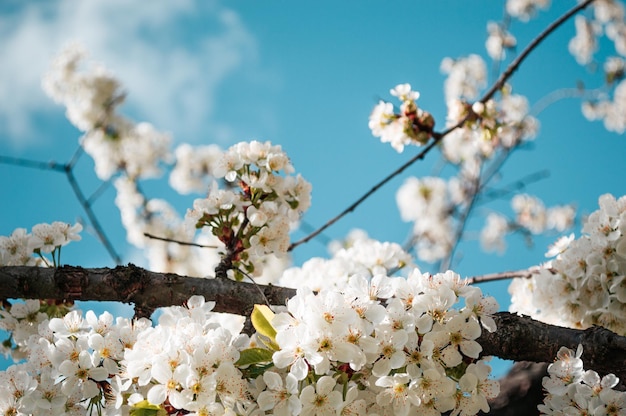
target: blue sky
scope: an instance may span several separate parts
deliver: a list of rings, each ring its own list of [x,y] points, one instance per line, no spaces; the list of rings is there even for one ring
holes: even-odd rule
[[[313,184],[313,204],[303,221],[316,228],[348,206],[376,183],[420,150],[410,147],[401,155],[369,134],[368,115],[379,98],[390,99],[389,88],[406,81],[421,93],[419,105],[433,114],[440,127],[444,124],[443,76],[439,70],[441,59],[477,53],[485,57],[486,22],[502,18],[503,2],[490,0],[469,2],[460,0],[382,2],[371,0],[335,2],[326,1],[132,2],[117,0],[81,2],[8,0],[0,5],[0,155],[66,162],[76,149],[80,134],[64,117],[63,110],[43,94],[39,83],[52,57],[70,40],[79,40],[89,49],[92,58],[110,68],[123,82],[129,97],[121,111],[138,121],[149,121],[162,131],[170,131],[177,143],[230,145],[242,140],[269,140],[284,147],[297,170]],[[531,149],[516,152],[502,172],[502,185],[546,169],[550,177],[528,186],[527,192],[541,197],[547,205],[574,203],[582,213],[596,210],[598,195],[609,192],[619,196],[625,193],[623,166],[626,147],[625,139],[582,117],[578,100],[562,100],[540,113],[541,131]],[[0,165],[5,197],[0,199],[0,234],[9,235],[13,229],[57,220],[72,222],[84,215],[62,174]],[[526,95],[532,104],[556,89],[575,87],[578,80],[593,88],[602,84],[599,76],[576,64],[566,47],[575,30],[571,21],[541,45],[511,79],[515,92]],[[326,239],[338,239],[357,226],[381,241],[405,242],[411,227],[399,219],[394,193],[408,175],[429,175],[442,159],[434,151],[324,233]],[[544,261],[543,253],[557,235],[538,239],[530,250],[517,235],[508,239],[509,251],[503,256],[481,253],[475,238],[489,210],[510,211],[508,201],[498,201],[478,209],[469,225],[469,239],[460,246],[461,258],[454,270],[465,276],[524,268]],[[112,189],[106,191],[94,208],[126,262],[135,258],[120,224]],[[83,233],[83,241],[64,250],[63,262],[88,266],[110,266],[114,264],[93,236]],[[560,1],[528,23],[513,22],[511,30],[521,49],[552,20],[576,3]],[[88,194],[98,186],[90,160],[83,158],[78,167],[79,181]],[[293,259],[298,264],[313,256],[327,255],[322,238],[297,249]],[[497,296],[504,310],[508,304],[505,282],[483,286],[484,291]],[[153,197],[174,197],[162,181],[144,185]],[[195,196],[173,200],[183,213]],[[609,51],[604,44],[599,56]]]

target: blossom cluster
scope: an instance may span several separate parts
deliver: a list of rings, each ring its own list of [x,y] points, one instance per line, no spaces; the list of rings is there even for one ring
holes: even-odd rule
[[[168,135],[156,131],[149,123],[135,123],[119,115],[117,111],[125,97],[119,80],[108,70],[102,66],[86,61],[86,52],[79,44],[70,44],[58,56],[43,81],[44,88],[51,97],[66,107],[68,119],[84,134],[80,141],[81,146],[94,160],[96,173],[100,179],[107,180],[116,175],[114,183],[117,194],[115,201],[120,211],[122,222],[126,230],[128,241],[137,247],[143,249],[152,270],[164,272],[173,272],[191,276],[206,276],[220,261],[216,250],[199,252],[197,247],[177,244],[151,238],[146,235],[186,242],[192,240],[180,215],[166,200],[147,197],[140,189],[139,180],[160,175],[160,165],[174,161],[174,165],[170,177],[171,186],[179,192],[205,191],[216,159],[221,158],[222,152],[217,146],[197,147],[182,145],[177,148],[173,161],[169,147],[171,141]],[[197,238],[196,243],[216,247],[222,244],[210,234],[204,233]]]
[[[583,235],[576,239],[572,236],[561,239],[549,254],[557,257],[536,271],[530,279],[514,279],[509,289],[513,299],[510,310],[528,315],[545,322],[557,325],[579,328],[585,328],[595,325],[602,326],[622,335],[626,334],[626,197],[617,198],[607,193],[599,198],[599,209],[591,214],[585,221],[582,228]]]
[[[105,406],[105,400],[113,400],[107,405],[112,409],[103,414],[122,414],[114,411],[121,387],[120,364],[125,348],[133,345],[139,332],[148,329],[152,323],[146,319],[135,321],[119,318],[115,320],[108,311],[98,317],[90,310],[84,318],[76,309],[59,318],[50,318],[46,313],[39,313],[39,301],[29,300],[20,309],[15,303],[8,314],[3,314],[3,323],[26,310],[34,317],[30,320],[30,336],[19,336],[27,361],[11,366],[0,374],[0,410],[3,414],[24,415],[66,414],[71,415],[95,414]]]
[[[357,415],[412,414],[438,415],[451,411],[453,415],[471,415],[488,410],[487,400],[498,394],[498,383],[489,378],[490,368],[480,356],[482,349],[477,340],[483,329],[496,330],[492,315],[498,307],[493,298],[483,296],[479,288],[468,286],[452,271],[436,275],[422,274],[415,268],[406,279],[375,275],[371,280],[357,274],[347,279],[343,289],[323,290],[317,293],[302,287],[276,314],[266,307],[254,309],[252,320],[258,332],[250,336],[239,333],[243,326],[228,324],[228,319],[212,311],[214,304],[199,296],[192,296],[185,306],[164,308],[156,327],[145,319],[114,318],[108,311],[98,316],[90,311],[84,316],[75,310],[55,319],[39,312],[39,301],[30,301],[2,315],[1,323],[26,313],[32,316],[29,333],[19,336],[28,360],[10,367],[0,375],[0,413],[26,415],[60,414],[79,415],[89,414],[120,415],[141,410],[158,410],[164,414],[179,414],[314,415],[353,414]]]
[[[444,85],[444,95],[447,103],[453,99],[473,100],[477,98],[480,91],[486,86],[487,76],[487,71],[485,62],[479,55],[473,54],[467,55],[469,56],[453,59],[448,57],[443,59],[440,66],[441,71],[447,75]]]
[[[506,55],[506,51],[514,48],[517,43],[516,38],[500,24],[495,22],[489,22],[487,26],[488,36],[486,43],[486,49],[490,57],[494,60],[503,60]]]
[[[218,251],[224,245],[212,234],[204,232],[194,237],[186,225],[183,217],[165,200],[157,198],[148,199],[139,189],[136,182],[127,177],[121,177],[116,179],[114,183],[117,193],[115,201],[120,211],[122,223],[126,229],[128,241],[137,247],[141,248],[149,263],[149,268],[154,271],[174,273],[190,276],[198,277],[210,275],[221,260]],[[154,236],[172,241],[166,241],[148,236]],[[187,245],[187,241],[197,245]]]
[[[557,354],[557,360],[548,366],[548,377],[543,378],[543,386],[546,391],[546,396],[543,403],[538,408],[542,415],[578,415],[582,414],[595,415],[622,415],[626,413],[626,392],[615,390],[614,387],[619,383],[619,379],[613,374],[608,374],[601,378],[594,370],[584,370],[582,358],[582,346],[579,345],[576,352],[565,347],[561,347]]]
[[[144,235],[147,233],[165,238],[184,237],[183,221],[167,202],[157,199],[147,199],[139,189],[138,180],[160,175],[160,165],[171,160],[169,136],[159,132],[149,123],[135,123],[119,115],[116,111],[125,98],[120,81],[108,70],[101,65],[86,61],[86,53],[81,45],[74,43],[67,46],[56,58],[43,80],[44,90],[56,101],[65,106],[68,119],[83,133],[80,143],[83,150],[94,159],[96,175],[103,180],[108,180],[117,175],[114,182],[117,193],[116,200],[129,241],[137,247],[145,248],[152,270],[167,272],[179,272],[195,276],[206,273],[206,269],[197,266],[193,250],[185,246],[174,247],[157,240],[151,241]],[[184,180],[176,167],[172,173],[172,181],[184,188]]]
[[[328,245],[333,257],[329,259],[314,257],[304,262],[301,267],[291,267],[285,270],[277,281],[271,282],[281,286],[295,288],[305,286],[314,291],[329,290],[341,290],[347,285],[350,276],[357,274],[371,279],[374,275],[391,275],[401,270],[409,270],[415,268],[411,257],[398,243],[384,242],[369,238],[363,230],[353,230],[344,241],[333,241]],[[325,276],[321,280],[320,276]]]
[[[509,88],[504,88],[498,101],[491,99],[483,103],[479,101],[471,104],[465,100],[475,98],[484,85],[486,74],[484,61],[477,54],[456,60],[446,59],[441,66],[449,75],[445,85],[448,107],[447,125],[452,128],[441,141],[441,151],[447,162],[460,167],[458,174],[447,181],[439,177],[408,178],[397,192],[397,201],[403,221],[413,221],[412,241],[419,259],[428,262],[445,260],[451,253],[458,237],[456,233],[460,226],[458,222],[465,221],[464,214],[458,215],[459,220],[455,221],[454,215],[471,208],[472,202],[492,176],[481,177],[488,163],[498,164],[493,159],[495,154],[509,152],[535,135],[538,124],[536,119],[528,115],[528,103],[525,97],[510,93]],[[565,229],[572,223],[573,211],[569,206],[549,211],[549,215],[540,203],[534,204],[535,211],[530,212],[531,204],[519,208],[517,199],[513,205],[518,215],[516,229],[528,229],[535,234],[549,228]],[[393,115],[391,103],[380,102],[370,117],[370,127],[375,136],[380,136],[383,142],[390,141],[396,150],[401,151],[411,140],[403,133],[395,136],[390,132],[402,130],[392,126],[400,119]],[[514,230],[499,216],[490,218],[482,239],[487,247],[504,248],[502,237],[507,231]],[[409,84],[401,84],[392,90],[392,94],[407,100],[415,100],[420,94],[411,90]]]
[[[443,259],[449,254],[453,244],[455,225],[452,215],[455,205],[462,203],[463,196],[459,186],[459,181],[454,178],[448,181],[438,177],[408,177],[397,191],[396,198],[401,217],[404,221],[413,222],[412,234],[417,255],[422,261],[433,262]]]
[[[84,132],[81,142],[83,149],[94,159],[96,173],[100,179],[107,180],[118,171],[122,171],[129,176],[134,178],[155,176],[160,172],[159,165],[170,158],[168,149],[171,139],[169,135],[159,132],[149,123],[135,123],[116,113],[117,107],[125,100],[119,81],[106,69],[100,65],[92,65],[84,69],[80,67],[86,56],[86,52],[80,45],[73,43],[66,47],[56,59],[43,81],[44,90],[57,102],[65,106],[68,119],[80,130]]]
[[[546,208],[544,204],[539,198],[526,194],[518,194],[511,199],[511,206],[515,214],[515,218],[510,220],[501,214],[494,212],[487,216],[485,225],[481,231],[480,240],[482,247],[487,251],[496,251],[503,252],[506,247],[504,238],[507,233],[516,232],[530,233],[535,235],[550,231],[562,232],[572,227],[576,216],[575,208],[571,205],[562,205]]]
[[[44,88],[52,98],[66,107],[68,119],[84,133],[80,145],[94,159],[96,172],[100,179],[107,180],[115,175],[116,201],[129,242],[145,251],[151,270],[194,276],[208,276],[227,257],[234,268],[242,266],[236,277],[243,272],[261,276],[265,268],[276,280],[285,265],[284,255],[289,244],[288,232],[310,204],[310,186],[301,176],[292,175],[293,169],[286,154],[277,146],[261,142],[241,143],[224,152],[217,145],[201,146],[180,145],[174,152],[169,151],[170,137],[155,130],[149,123],[135,123],[116,113],[124,98],[120,83],[111,72],[98,64],[84,65],[86,53],[78,44],[72,44],[59,54],[43,82]],[[209,193],[208,197],[195,201],[193,213],[184,218],[166,200],[147,197],[141,189],[140,180],[159,175],[161,164],[172,164],[170,184],[175,191],[184,194],[194,192]],[[206,226],[208,231],[196,234],[189,226],[189,221],[199,228]],[[218,189],[216,179],[224,182],[228,189]]]
[[[481,326],[491,331],[495,330],[495,323],[489,315],[497,310],[495,299],[482,296],[479,289],[465,285],[453,271],[431,276],[414,269],[406,279],[376,275],[369,282],[360,275],[351,276],[343,292],[323,290],[317,294],[301,286],[296,296],[287,301],[287,311],[277,314],[271,324],[276,330],[275,341],[279,347],[272,357],[277,369],[289,370],[282,376],[287,383],[290,377],[310,383],[313,373],[316,387],[305,387],[300,397],[303,414],[312,414],[310,406],[318,406],[315,414],[332,414],[349,411],[353,414],[384,414],[391,408],[396,415],[419,414],[437,415],[450,411],[454,414],[471,414],[488,410],[487,399],[496,396],[499,390],[497,382],[488,378],[490,369],[484,361],[479,359],[482,349],[476,341],[481,332]],[[460,310],[453,308],[462,298],[464,305]],[[310,400],[305,393],[308,388],[313,393]],[[342,398],[341,391],[348,392]]]
[[[593,2],[591,5],[592,12],[587,15],[580,15],[576,16],[575,24],[576,32],[575,36],[570,40],[569,49],[572,54],[580,64],[588,64],[592,61],[593,55],[598,49],[599,36],[605,35],[612,42],[616,52],[622,57],[626,56],[626,24],[623,4],[621,2],[608,0]]]
[[[413,222],[412,235],[417,256],[421,261],[433,262],[441,260],[448,256],[454,244],[454,235],[457,223],[453,215],[458,207],[464,203],[466,195],[458,178],[454,177],[447,181],[438,177],[408,177],[397,191],[396,198],[402,220]],[[570,205],[555,206],[546,208],[542,201],[536,197],[525,194],[518,194],[510,201],[516,217],[510,220],[496,211],[487,215],[486,222],[480,234],[481,245],[487,251],[504,251],[506,244],[504,238],[508,233],[519,232],[534,235],[549,231],[562,232],[572,227],[575,219],[575,208]]]
[[[232,188],[220,189],[215,182],[207,197],[194,200],[193,209],[186,214],[186,221],[197,228],[208,227],[213,235],[224,245],[223,257],[229,261],[229,270],[239,279],[243,277],[241,273],[257,273],[257,260],[269,254],[280,256],[288,252],[290,227],[298,222],[301,214],[310,206],[311,185],[299,175],[293,176],[293,168],[286,154],[280,147],[267,142],[252,141],[235,144],[223,154],[215,169],[214,176],[219,179],[223,178]]]
[[[545,9],[550,5],[550,0],[507,0],[506,5],[506,10],[509,15],[523,21],[527,21],[536,14],[539,9]]]
[[[400,84],[390,90],[391,95],[397,97],[401,102],[399,113],[396,113],[392,103],[381,100],[374,108],[369,118],[369,127],[375,137],[380,137],[382,143],[390,143],[393,148],[400,153],[404,150],[404,146],[411,144],[422,145],[429,141],[434,125],[434,120],[431,114],[418,107],[416,101],[419,97],[419,92],[413,91],[410,84]]]
[[[0,236],[0,266],[52,266],[60,265],[60,252],[62,247],[68,244],[72,241],[77,241],[81,239],[79,234],[82,230],[82,225],[79,223],[72,225],[65,223],[56,221],[51,224],[43,223],[33,226],[31,233],[27,233],[26,229],[22,228],[15,229],[10,236]],[[49,254],[51,258],[44,256],[44,254]]]
[[[588,101],[584,103],[582,108],[583,114],[587,119],[592,121],[597,120],[602,120],[607,130],[622,133],[626,130],[626,104],[626,81],[622,79],[616,86],[614,90],[612,99],[602,99],[595,101]],[[622,59],[621,65],[623,69],[624,62]],[[622,73],[619,77],[623,77],[623,70],[621,69]],[[612,73],[607,71],[607,75]]]
[[[582,105],[583,115],[590,120],[602,120],[607,129],[619,133],[626,131],[626,80],[624,80],[624,59],[626,59],[626,16],[623,3],[618,1],[604,0],[591,3],[591,10],[589,14],[576,16],[575,25],[576,33],[569,43],[569,51],[581,65],[590,65],[594,60],[594,55],[599,49],[601,37],[605,36],[614,48],[616,55],[608,56],[602,65],[604,72],[608,91],[613,93],[611,98],[609,94],[602,94],[596,99],[585,101]]]
[[[448,110],[447,125],[451,127],[463,121],[463,125],[449,133],[442,142],[444,155],[449,162],[471,172],[479,170],[482,162],[493,157],[499,150],[508,151],[525,142],[535,137],[538,129],[538,121],[528,114],[528,101],[524,96],[513,94],[505,89],[499,100],[491,99],[484,103],[478,101],[471,105],[461,98],[453,97],[448,100]]]
[[[187,194],[193,192],[204,193],[209,185],[209,180],[215,177],[214,173],[223,154],[223,150],[218,146],[214,144],[203,146],[192,146],[188,144],[180,144],[175,151],[175,164],[174,168],[170,174],[169,182],[173,189],[182,194]]]

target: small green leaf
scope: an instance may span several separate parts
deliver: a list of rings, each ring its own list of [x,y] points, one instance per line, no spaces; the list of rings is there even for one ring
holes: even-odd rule
[[[460,364],[455,367],[451,368],[446,368],[445,372],[446,372],[447,377],[448,376],[454,380],[460,380],[463,375],[464,375],[469,364],[465,362],[461,362]]]
[[[272,343],[276,343],[275,337],[277,333],[275,329],[272,327],[271,322],[275,315],[268,306],[264,305],[260,305],[256,304],[254,307],[253,311],[251,315],[251,321],[254,327],[258,333],[270,339]]]
[[[272,362],[273,351],[261,348],[249,348],[241,351],[239,360],[235,364],[240,367],[242,367],[262,363]]]
[[[165,411],[160,406],[151,404],[148,400],[144,400],[137,403],[130,409],[130,416],[159,416],[166,415]]]
[[[241,368],[240,370],[242,374],[245,379],[255,379],[263,375],[266,371],[274,366],[272,362],[264,365],[254,365],[247,368]]]

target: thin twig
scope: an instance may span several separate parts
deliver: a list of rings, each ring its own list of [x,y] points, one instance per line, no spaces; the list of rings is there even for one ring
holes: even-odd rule
[[[50,170],[60,172],[65,172],[65,165],[57,162],[52,161],[48,162],[35,161],[27,159],[10,157],[4,156],[0,156],[0,164],[14,165],[17,166],[37,169],[44,170]]]
[[[87,203],[91,206],[93,202],[99,198],[110,186],[111,184],[111,180],[109,179],[110,180],[103,181],[99,186],[87,199]]]
[[[384,185],[418,160],[423,159],[428,152],[436,145],[437,145],[444,136],[443,134],[435,138],[427,147],[418,154],[412,158],[375,185],[361,197],[339,214],[330,220],[325,224],[304,238],[291,244],[287,251],[291,251],[298,246],[309,241],[314,238],[336,222],[347,214],[355,210],[360,204]]]
[[[197,243],[191,242],[187,242],[168,238],[164,237],[155,236],[155,235],[145,232],[142,234],[146,237],[157,240],[174,243],[181,245],[203,248],[217,249],[218,247],[217,246],[209,245],[205,245]]]
[[[72,168],[68,165],[65,170],[66,176],[76,197],[87,215],[98,237],[103,245],[117,265],[122,265],[122,259],[117,253],[111,242],[106,236],[106,234],[99,221],[84,195],[74,175]]]
[[[551,105],[558,101],[569,98],[597,99],[603,98],[607,96],[606,92],[605,92],[600,89],[587,90],[576,88],[562,88],[549,93],[537,101],[532,107],[529,112],[529,115],[536,116],[542,112]]]
[[[249,274],[239,268],[236,269],[236,270],[246,276],[256,288],[264,300],[265,303],[271,310],[272,306],[259,285]]]
[[[298,241],[293,243],[289,246],[288,251],[291,251],[298,246],[309,241],[321,233],[340,219],[347,214],[353,211],[365,200],[393,178],[397,176],[414,163],[419,160],[424,158],[427,153],[434,147],[448,134],[453,130],[461,126],[466,120],[462,120],[462,121],[451,127],[441,133],[434,132],[432,133],[433,139],[422,151],[401,166],[375,185],[367,192],[356,201],[338,215],[331,219],[325,224],[304,238]]]
[[[315,230],[313,226],[309,223],[303,220],[300,220],[299,227],[299,229],[305,233],[309,233],[314,231]],[[333,239],[328,236],[323,234],[319,234],[318,237],[320,237],[316,240],[319,241],[321,245],[325,246],[323,247],[329,247],[328,246],[332,240]]]
[[[483,175],[483,182],[478,190],[480,193],[501,169],[504,164],[508,159],[514,150],[520,146],[520,143],[518,143],[510,148],[506,148],[499,152],[497,158],[488,166],[487,170]]]
[[[83,147],[79,145],[72,156],[70,160],[66,165],[68,168],[73,169],[79,159],[84,153]]]
[[[494,189],[489,191],[485,191],[479,200],[479,204],[483,204],[524,189],[528,184],[537,182],[550,176],[550,171],[546,169],[526,175],[522,178],[499,189]]]
[[[446,257],[440,264],[440,270],[444,271],[450,268],[456,249],[458,248],[459,242],[467,224],[467,220],[478,197],[479,191],[481,187],[481,176],[480,172],[472,182],[472,191],[471,196],[465,210],[462,211],[459,217],[457,229],[454,236],[452,248]]]
[[[502,272],[480,275],[467,278],[467,284],[469,285],[503,280],[507,280],[515,278],[529,278],[533,275],[538,273],[540,269],[524,269],[522,270]]]
[[[440,133],[434,132],[432,134],[433,140],[419,153],[375,185],[362,196],[347,208],[318,229],[307,236],[293,243],[289,246],[288,251],[291,251],[298,246],[311,240],[349,213],[353,211],[365,200],[392,179],[400,174],[407,168],[419,160],[423,159],[429,151],[433,148],[448,134],[465,123],[468,117],[458,123]],[[587,0],[579,4],[566,13],[550,25],[528,45],[512,63],[507,68],[500,77],[479,101],[484,103],[490,99],[502,87],[528,55],[551,33],[573,15],[587,6],[595,0]]]

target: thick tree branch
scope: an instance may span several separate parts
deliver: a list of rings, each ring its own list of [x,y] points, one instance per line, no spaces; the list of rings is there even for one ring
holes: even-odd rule
[[[550,362],[554,361],[559,348],[563,346],[575,350],[580,343],[583,347],[583,354],[582,358],[586,369],[592,369],[601,374],[613,373],[622,380],[626,380],[626,337],[620,336],[602,327],[594,327],[584,330],[573,329],[555,326],[543,323],[526,316],[521,316],[505,312],[498,312],[494,317],[498,330],[492,333],[484,331],[478,341],[483,348],[483,355],[491,355],[506,359],[517,361]]]
[[[547,363],[518,362],[514,364],[510,372],[504,377],[499,380],[500,386],[500,394],[494,399],[489,401],[490,410],[486,415],[495,416],[527,416],[540,415],[537,406],[544,400],[544,391],[542,385],[542,378],[547,375]]]
[[[87,268],[64,266],[57,269],[19,266],[0,267],[0,299],[20,298],[37,299],[53,299],[63,301],[116,301],[134,304],[136,311],[143,311],[142,315],[148,315],[156,308],[174,305],[181,305],[193,295],[202,295],[208,300],[216,301],[215,311],[237,314],[246,316],[250,314],[255,304],[262,304],[266,302],[259,289],[271,304],[284,305],[287,298],[294,297],[296,290],[273,286],[265,286],[225,279],[212,279],[187,277],[169,273],[154,273],[131,264],[114,268]]]

